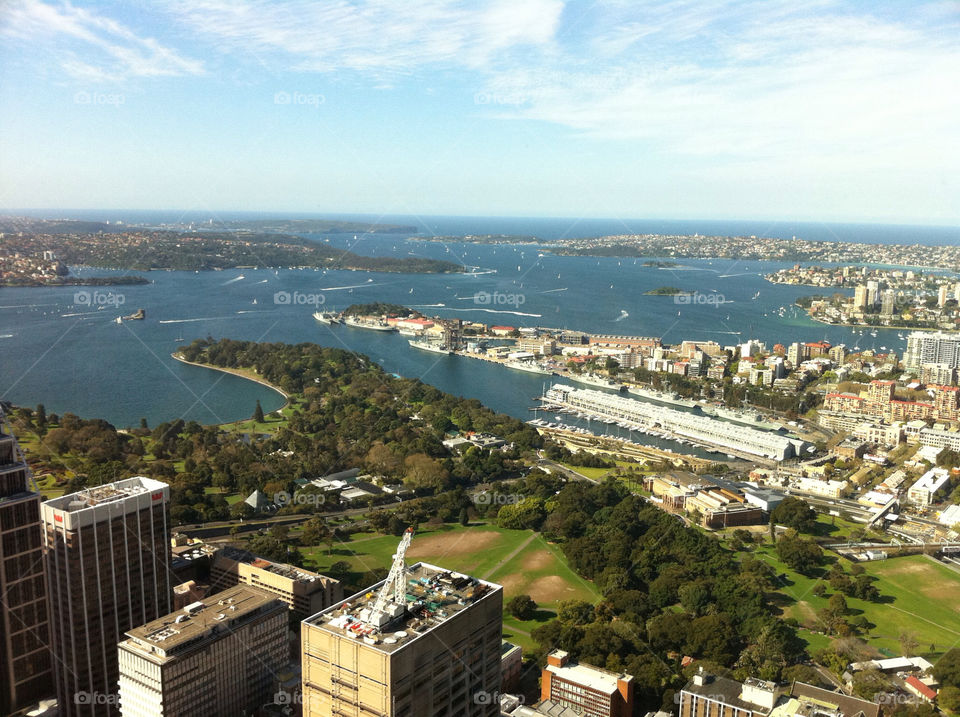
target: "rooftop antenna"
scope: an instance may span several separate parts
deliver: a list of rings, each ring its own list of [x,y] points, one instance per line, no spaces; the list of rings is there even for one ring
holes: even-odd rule
[[[412,527],[408,527],[404,533],[396,552],[393,557],[393,563],[386,579],[380,590],[373,606],[360,612],[360,619],[369,626],[379,629],[391,619],[402,613],[406,606],[406,573],[405,554],[411,542],[414,532]],[[391,590],[393,595],[391,602]]]

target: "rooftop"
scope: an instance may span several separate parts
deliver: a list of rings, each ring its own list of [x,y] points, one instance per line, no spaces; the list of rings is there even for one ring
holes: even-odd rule
[[[559,678],[585,687],[595,691],[611,695],[617,692],[618,679],[630,679],[630,676],[621,676],[593,666],[570,662],[563,666],[548,664],[544,669],[552,673]]]
[[[305,620],[306,624],[318,627],[339,636],[344,636],[359,640],[384,652],[391,653],[404,647],[482,599],[501,590],[502,586],[425,563],[419,562],[406,569],[405,578],[407,587],[405,605],[399,606],[390,600],[387,604],[387,613],[396,612],[379,630],[361,619],[362,612],[373,607],[384,580]]]
[[[167,484],[145,477],[139,476],[86,489],[46,501],[46,505],[52,508],[72,513],[114,502],[121,501],[130,497],[139,495],[152,491],[162,493],[163,489],[168,488]]]
[[[245,563],[262,570],[299,582],[310,582],[327,579],[326,576],[283,563],[273,562],[243,550],[238,549],[231,546],[226,546],[217,551],[217,558],[221,557],[241,563]]]
[[[286,613],[287,607],[267,592],[251,586],[241,585],[226,589],[203,602],[197,602],[127,632],[128,639],[122,643],[125,647],[163,658],[194,642],[222,631],[227,632],[262,609],[275,602]]]

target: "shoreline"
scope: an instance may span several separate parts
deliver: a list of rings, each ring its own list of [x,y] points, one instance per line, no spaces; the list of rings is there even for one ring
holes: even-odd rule
[[[221,367],[211,365],[187,360],[178,352],[172,352],[171,357],[180,363],[187,365],[195,366],[233,375],[259,384],[276,392],[284,398],[284,405],[271,413],[279,413],[290,405],[290,395],[275,385],[263,379],[248,375],[240,370]],[[215,425],[228,425],[250,420],[250,418],[230,422],[223,424],[212,424]]]
[[[813,321],[824,325],[854,330],[859,329],[872,329],[894,331],[905,332],[909,331],[953,333],[960,333],[960,330],[955,329],[924,327],[906,327],[864,324],[849,324],[835,323],[816,318],[807,313],[807,317]]]

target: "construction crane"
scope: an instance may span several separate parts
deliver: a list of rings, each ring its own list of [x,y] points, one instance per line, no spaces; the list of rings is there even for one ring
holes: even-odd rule
[[[406,606],[406,573],[405,554],[411,542],[413,535],[413,528],[409,527],[405,532],[393,557],[393,564],[373,606],[360,611],[360,619],[369,626],[379,629],[391,619],[402,613]],[[392,605],[388,607],[391,591],[393,592]]]

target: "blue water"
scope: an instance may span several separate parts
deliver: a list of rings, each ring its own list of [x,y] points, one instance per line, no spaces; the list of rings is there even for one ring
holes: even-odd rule
[[[897,331],[879,331],[877,338],[811,322],[791,303],[814,289],[769,284],[761,276],[786,264],[773,262],[682,259],[682,266],[667,270],[641,266],[644,260],[541,255],[533,248],[410,241],[393,235],[308,237],[363,254],[440,257],[492,272],[473,275],[406,275],[343,271],[281,270],[233,270],[221,272],[150,272],[151,285],[99,289],[123,293],[124,305],[98,311],[74,304],[75,288],[28,288],[0,290],[0,398],[24,405],[44,403],[48,411],[104,418],[119,426],[135,425],[143,416],[152,424],[181,417],[207,423],[250,417],[258,399],[267,411],[280,407],[282,399],[267,388],[227,375],[180,364],[169,357],[182,337],[187,342],[199,337],[293,342],[308,341],[364,353],[391,372],[420,379],[454,394],[478,398],[494,409],[526,419],[546,377],[513,371],[470,358],[435,355],[410,348],[404,336],[317,324],[312,318],[313,305],[275,305],[274,294],[279,291],[322,296],[325,308],[341,309],[352,303],[378,300],[415,306],[425,313],[506,325],[563,327],[601,333],[655,335],[670,343],[692,338],[730,344],[753,337],[772,343],[822,339],[854,346],[903,350]],[[614,221],[429,218],[430,233],[532,233],[543,237],[617,231]],[[827,234],[872,242],[906,236],[931,244],[956,241],[956,229],[871,227],[858,230],[833,226]],[[737,222],[665,222],[632,226],[629,231],[666,231],[728,234],[763,233]],[[116,212],[62,212],[68,217],[152,222],[176,220],[171,214]],[[697,291],[711,303],[676,305],[672,297],[644,296],[644,291],[666,285]],[[112,319],[142,306],[148,319],[116,325]],[[410,217],[383,217],[383,221],[414,223]]]

